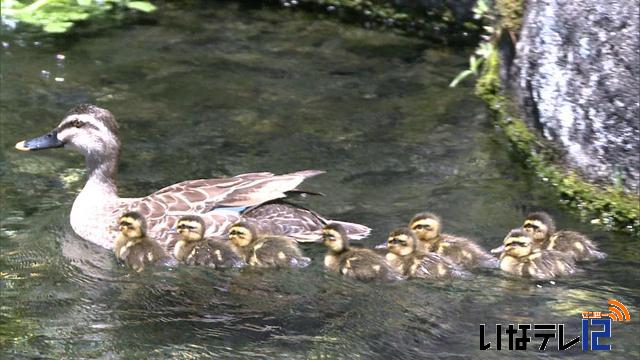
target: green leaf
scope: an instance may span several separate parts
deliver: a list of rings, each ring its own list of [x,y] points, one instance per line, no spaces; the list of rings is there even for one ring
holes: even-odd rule
[[[73,24],[72,22],[55,22],[47,24],[43,28],[43,30],[50,33],[63,33],[67,31]]]
[[[455,87],[462,81],[469,76],[474,74],[474,72],[468,69],[467,69],[458,74],[451,82],[449,85],[449,87]]]
[[[151,12],[156,10],[156,6],[148,2],[144,1],[134,1],[126,3],[126,6],[131,9],[138,10],[144,12]]]
[[[78,5],[83,6],[90,6],[92,2],[92,0],[77,0]]]

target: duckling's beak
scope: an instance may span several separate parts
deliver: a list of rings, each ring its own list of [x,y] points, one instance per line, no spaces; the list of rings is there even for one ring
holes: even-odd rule
[[[387,242],[385,242],[380,244],[379,244],[374,247],[374,249],[386,249],[387,247]]]
[[[504,252],[506,246],[502,245],[489,251],[493,254],[499,254]]]
[[[171,227],[173,228],[169,229],[168,233],[171,234],[178,234],[177,227]]]
[[[47,134],[34,138],[27,140],[19,141],[15,146],[16,149],[22,151],[30,151],[62,147],[64,146],[64,143],[57,139],[57,129],[55,129]]]

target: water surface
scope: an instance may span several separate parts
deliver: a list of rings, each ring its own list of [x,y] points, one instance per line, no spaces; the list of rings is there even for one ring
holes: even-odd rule
[[[479,323],[566,323],[568,335],[579,336],[580,311],[607,311],[607,298],[614,297],[629,306],[635,319],[629,324],[614,323],[614,354],[594,353],[590,356],[640,357],[638,310],[640,295],[640,249],[625,236],[599,231],[559,207],[553,191],[509,155],[509,147],[470,88],[447,89],[448,82],[465,66],[467,51],[431,47],[422,40],[345,25],[305,14],[221,4],[184,10],[165,9],[156,14],[158,22],[99,28],[77,37],[44,39],[9,31],[3,31],[0,158],[1,232],[1,344],[3,358],[180,357],[207,355],[225,358],[511,358],[510,351],[479,351]],[[472,281],[443,282],[409,281],[393,284],[368,284],[346,281],[322,271],[323,249],[310,244],[303,248],[315,262],[307,269],[284,271],[214,271],[190,267],[167,268],[134,276],[116,264],[112,254],[74,236],[67,222],[71,203],[83,184],[83,161],[79,155],[62,149],[26,154],[12,150],[16,141],[50,131],[71,106],[88,101],[111,110],[119,120],[123,147],[119,176],[120,196],[139,196],[184,179],[229,176],[250,171],[286,172],[317,168],[328,172],[305,183],[309,189],[327,194],[303,203],[331,218],[364,223],[375,229],[363,245],[379,244],[391,228],[405,224],[415,212],[429,210],[443,215],[447,232],[472,237],[487,248],[493,247],[532,210],[546,210],[556,216],[560,227],[582,231],[595,239],[610,256],[604,263],[585,265],[583,274],[552,283],[517,280],[493,271],[476,272]],[[576,349],[562,354],[570,358],[584,355]],[[544,357],[532,347],[523,356]]]

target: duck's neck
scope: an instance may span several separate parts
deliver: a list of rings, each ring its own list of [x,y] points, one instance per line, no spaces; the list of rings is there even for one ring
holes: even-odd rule
[[[116,150],[113,154],[94,156],[90,154],[86,156],[85,163],[88,174],[87,181],[80,195],[86,197],[98,200],[100,199],[107,200],[118,199],[116,181],[118,157],[118,153]]]
[[[120,202],[117,194],[116,179],[116,172],[118,156],[116,148],[113,154],[103,154],[99,158],[91,155],[86,155],[86,165],[88,176],[86,184],[75,200],[71,209],[70,220],[73,230],[81,237],[106,248],[112,248],[115,234],[111,229],[116,220],[114,210],[118,209]]]

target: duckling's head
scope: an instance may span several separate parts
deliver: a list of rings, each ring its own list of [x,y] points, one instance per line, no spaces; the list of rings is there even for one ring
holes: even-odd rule
[[[228,233],[229,238],[233,244],[239,247],[245,247],[249,245],[254,242],[257,238],[257,227],[254,223],[247,221],[241,221],[231,226]]]
[[[545,241],[554,233],[556,232],[555,223],[551,216],[545,212],[535,212],[529,214],[525,219],[523,226],[524,230],[530,234],[533,239],[538,242]]]
[[[512,229],[507,235],[503,241],[504,251],[503,249],[503,254],[507,256],[511,256],[517,258],[529,255],[532,251],[532,246],[533,240],[528,232],[522,229]]]
[[[205,230],[205,222],[198,216],[194,216],[190,215],[181,217],[176,224],[176,228],[179,235],[182,240],[187,241],[199,241],[203,238]]]
[[[331,223],[326,225],[323,229],[322,234],[322,243],[329,248],[331,252],[340,253],[348,249],[349,247],[349,239],[345,229],[341,224],[335,223]]]
[[[39,150],[67,146],[76,149],[87,157],[96,157],[114,153],[119,155],[120,143],[118,137],[118,126],[113,115],[108,110],[89,104],[83,104],[75,107],[69,111],[57,127],[47,134],[42,136],[16,143],[16,149],[24,151]]]
[[[119,219],[118,223],[121,234],[127,238],[132,239],[140,239],[146,236],[146,222],[143,216],[139,213],[134,211],[135,212],[128,212],[122,215]]]
[[[442,223],[440,217],[432,213],[424,212],[426,213],[420,213],[414,216],[411,220],[409,224],[409,228],[414,231],[418,239],[424,241],[428,241],[436,239],[440,236]]]
[[[414,232],[410,229],[406,227],[401,227],[403,228],[398,228],[390,232],[388,238],[387,243],[387,247],[390,252],[395,254],[399,256],[406,256],[412,254],[416,249],[417,244],[418,240]]]

